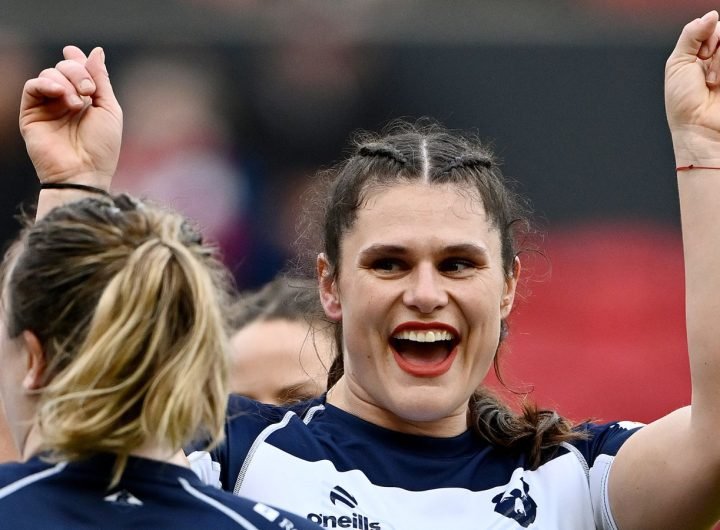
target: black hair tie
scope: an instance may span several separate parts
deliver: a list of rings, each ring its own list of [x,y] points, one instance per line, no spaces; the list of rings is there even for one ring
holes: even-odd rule
[[[46,189],[72,189],[102,195],[106,197],[110,197],[111,196],[109,192],[100,188],[92,186],[82,184],[68,183],[41,183],[41,190]]]

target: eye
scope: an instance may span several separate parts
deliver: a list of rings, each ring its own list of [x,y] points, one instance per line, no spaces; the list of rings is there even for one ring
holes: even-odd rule
[[[462,275],[470,272],[476,268],[476,264],[468,259],[458,258],[449,258],[444,260],[439,264],[438,269],[442,272],[457,275]]]
[[[322,393],[322,389],[313,385],[312,381],[298,384],[281,390],[277,395],[277,401],[283,405],[290,405],[309,400],[316,397]]]
[[[400,272],[405,270],[406,266],[401,260],[392,258],[381,258],[383,259],[378,259],[372,262],[371,267],[374,271],[381,273],[388,274]]]

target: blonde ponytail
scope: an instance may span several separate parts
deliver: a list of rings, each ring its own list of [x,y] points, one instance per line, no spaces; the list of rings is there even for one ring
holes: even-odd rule
[[[230,292],[228,276],[210,248],[203,245],[181,216],[118,197],[113,205],[90,199],[61,208],[30,229],[16,272],[24,264],[36,266],[34,276],[28,269],[17,279],[11,306],[29,291],[30,284],[54,278],[51,290],[34,294],[42,299],[64,292],[68,308],[59,314],[68,321],[53,332],[42,329],[44,322],[15,325],[16,329],[33,329],[42,339],[51,362],[49,381],[41,391],[37,418],[45,450],[55,459],[77,459],[100,451],[117,454],[112,484],[120,479],[130,453],[148,444],[174,451],[201,435],[217,442],[222,436],[226,399],[227,324],[225,317]],[[52,245],[52,252],[43,253],[41,241]],[[47,264],[53,253],[60,256],[53,265]]]

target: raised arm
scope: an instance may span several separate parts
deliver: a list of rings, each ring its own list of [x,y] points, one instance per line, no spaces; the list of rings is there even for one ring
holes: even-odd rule
[[[720,324],[720,162],[720,53],[718,49],[718,14],[714,11],[686,25],[666,65],[665,88],[666,110],[674,146],[680,201],[686,277],[686,320],[692,379],[692,401],[690,407],[677,411],[645,428],[632,437],[620,451],[610,471],[609,494],[612,511],[620,529],[684,529],[707,528],[720,517]]]
[[[68,45],[63,51],[65,59],[52,68],[45,69],[37,77],[26,82],[22,95],[19,122],[29,155],[34,165],[41,184],[80,184],[108,190],[117,165],[122,135],[122,111],[114,95],[105,64],[104,51],[97,47],[87,57],[80,49]],[[40,192],[37,217],[42,216],[55,206],[87,196],[87,192],[71,189],[47,189]]]

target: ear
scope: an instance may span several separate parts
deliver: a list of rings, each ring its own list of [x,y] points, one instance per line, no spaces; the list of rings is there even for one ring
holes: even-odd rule
[[[326,315],[331,321],[338,322],[342,320],[342,310],[336,282],[332,270],[332,268],[324,253],[318,255],[316,267],[319,283],[320,300]]]
[[[505,281],[505,285],[501,302],[501,318],[505,319],[508,317],[512,309],[516,292],[517,285],[521,270],[521,264],[519,259],[516,255],[513,262],[513,266],[511,275],[507,276]]]
[[[23,380],[22,385],[25,390],[37,390],[43,387],[45,371],[47,366],[45,354],[39,339],[33,332],[27,330],[23,332],[22,337],[27,355],[27,371]]]

